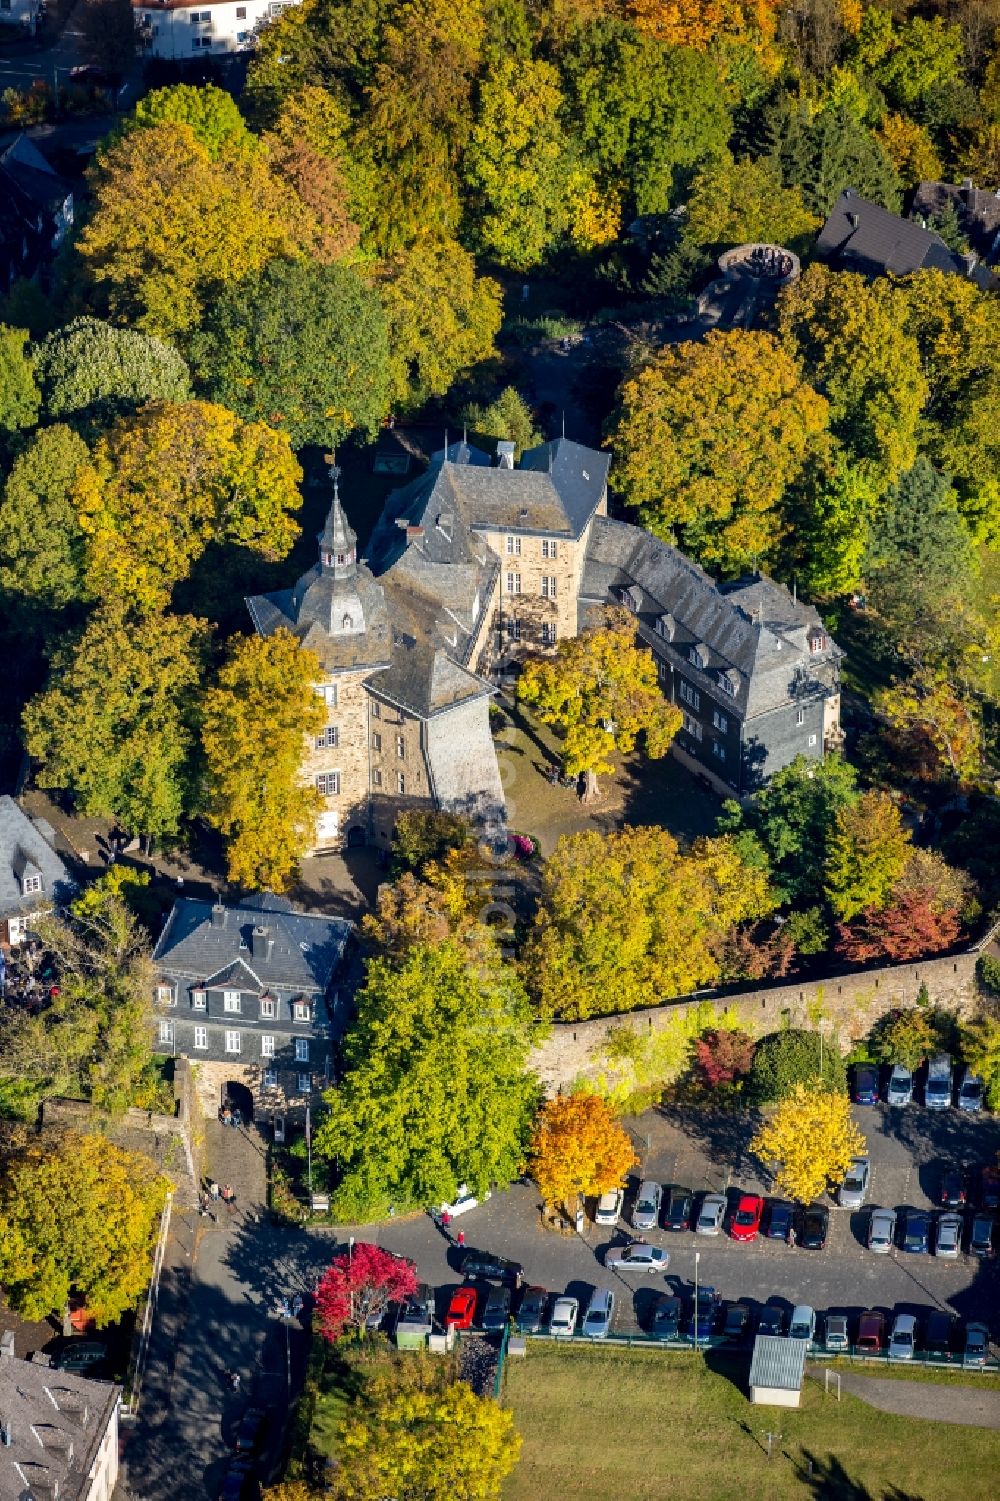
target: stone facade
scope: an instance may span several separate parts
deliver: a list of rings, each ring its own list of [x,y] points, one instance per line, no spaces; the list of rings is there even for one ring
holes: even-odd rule
[[[707,990],[654,1008],[581,1022],[554,1025],[549,1036],[533,1052],[529,1061],[550,1094],[569,1088],[576,1079],[595,1078],[607,1069],[602,1060],[609,1035],[623,1026],[637,1033],[656,1032],[677,1016],[709,1000],[720,1009],[734,1009],[746,1031],[757,1037],[788,1026],[812,1028],[820,1023],[830,1037],[836,1035],[845,1052],[872,1027],[879,1017],[894,1007],[914,1003],[921,984],[926,984],[931,1000],[961,1016],[970,1016],[977,1002],[976,965],[982,945],[968,951],[940,958],[829,976],[822,980],[758,986],[748,990]]]
[[[352,829],[362,831],[357,843],[367,841],[370,769],[369,764],[369,702],[364,673],[346,671],[328,676],[315,690],[327,705],[327,725],[319,735],[306,738],[301,775],[320,790],[325,805],[319,819],[313,853],[340,847],[345,841],[350,842]]]

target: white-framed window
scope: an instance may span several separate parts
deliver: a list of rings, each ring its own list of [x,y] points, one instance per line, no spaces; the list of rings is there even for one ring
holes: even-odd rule
[[[191,993],[191,1003],[193,1009],[202,1010],[207,1010],[207,992],[202,988],[194,988]]]
[[[337,708],[338,704],[338,685],[334,683],[316,685],[315,690],[318,696],[322,698],[327,706],[331,708]]]
[[[223,993],[223,1006],[225,1012],[236,1013],[241,1012],[241,992],[237,990],[225,990]]]
[[[823,652],[827,646],[827,637],[822,633],[813,632],[809,637],[809,647],[810,653],[815,654]]]
[[[557,590],[557,577],[543,575],[541,581],[541,588],[542,596],[553,600],[556,596]]]
[[[275,1053],[275,1035],[262,1034],[260,1039],[261,1045],[261,1057],[273,1057]]]
[[[715,758],[723,762],[726,760],[726,748],[719,741],[714,741],[712,747],[712,751]]]
[[[301,1094],[309,1094],[312,1090],[312,1082],[310,1074],[301,1072],[297,1074],[298,1092]]]
[[[25,875],[21,882],[22,894],[26,896],[41,893],[43,885],[41,875]]]
[[[175,1002],[175,991],[173,985],[158,984],[156,988],[156,999],[159,1004],[166,1005],[173,1005]]]
[[[684,729],[690,736],[700,742],[702,739],[702,728],[699,722],[685,712],[683,718]]]
[[[661,658],[656,657],[656,668],[658,681],[663,685],[670,679],[670,671],[669,664]]]
[[[543,646],[554,646],[557,642],[557,628],[555,623],[551,622],[543,622],[541,630],[542,642]]]
[[[371,741],[372,749],[380,753],[382,749],[382,737],[380,731],[372,731],[371,736]]]
[[[735,696],[736,692],[736,683],[725,672],[719,676],[719,687],[725,692],[731,696]]]
[[[316,787],[320,795],[326,796],[339,795],[340,791],[341,775],[339,771],[317,774],[316,779]]]
[[[518,556],[521,554],[522,540],[519,536],[508,535],[506,538],[506,553],[509,555]]]
[[[808,746],[812,748],[816,747],[818,738],[816,734],[811,734],[808,738]]]
[[[796,724],[800,727],[804,725],[805,721],[805,708],[799,707],[796,714]]]
[[[208,1030],[206,1026],[196,1026],[194,1029],[194,1048],[197,1050],[205,1050],[208,1046]]]
[[[508,571],[506,577],[506,592],[510,595],[520,594],[521,590],[521,576],[519,572]]]
[[[158,1038],[160,1044],[172,1045],[173,1039],[173,1023],[168,1020],[160,1020],[158,1027]]]
[[[692,664],[699,668],[703,669],[706,665],[703,649],[700,644],[697,643],[688,648],[688,657]]]
[[[520,641],[521,637],[521,621],[516,617],[508,617],[506,624],[506,631],[508,640],[515,642]]]
[[[225,1033],[225,1050],[227,1053],[238,1054],[241,1052],[241,1033],[237,1030],[227,1030]]]
[[[270,997],[262,997],[260,1003],[260,1017],[263,1019],[273,1019],[276,1015],[276,1002],[274,998]]]
[[[728,718],[718,710],[713,710],[713,726],[722,733],[726,733],[728,729]]]
[[[295,1038],[295,1056],[296,1062],[305,1063],[309,1062],[309,1040],[306,1038]]]
[[[681,700],[697,710],[700,706],[700,695],[698,691],[682,679],[680,680],[678,689]]]
[[[265,1089],[276,1089],[278,1086],[278,1071],[273,1068],[268,1068],[263,1071],[263,1084]]]
[[[382,773],[381,768],[373,768],[372,773],[372,786],[375,788],[381,788],[383,784]]]
[[[336,725],[327,725],[321,733],[315,739],[315,749],[336,748],[339,744],[339,727]]]
[[[398,759],[405,759],[406,755],[406,743],[405,736],[400,734],[396,736],[396,754]]]
[[[311,1018],[311,1002],[299,1000],[293,1003],[293,1020],[296,1022],[303,1022],[308,1023]]]
[[[406,793],[406,787],[405,776],[403,772],[397,772],[397,791],[400,796]]]
[[[541,555],[544,560],[555,560],[557,557],[557,541],[554,539],[543,539],[541,546]]]
[[[370,700],[370,714],[373,719],[381,719],[381,704],[376,700]]]

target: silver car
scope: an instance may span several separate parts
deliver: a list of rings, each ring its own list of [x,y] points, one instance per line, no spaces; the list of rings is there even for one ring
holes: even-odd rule
[[[816,1312],[810,1305],[798,1305],[793,1310],[791,1317],[788,1334],[790,1338],[803,1339],[811,1342],[815,1339],[816,1329]]]
[[[609,1289],[597,1288],[591,1298],[581,1328],[582,1335],[595,1339],[606,1339],[610,1330],[614,1306],[614,1293]]]
[[[645,1242],[634,1242],[622,1247],[610,1247],[605,1255],[605,1267],[619,1271],[666,1272],[669,1266],[669,1252]]]
[[[867,1243],[870,1250],[880,1254],[888,1254],[892,1250],[895,1240],[897,1218],[895,1210],[877,1208],[872,1210],[870,1219]]]
[[[632,1215],[633,1226],[639,1230],[649,1230],[657,1227],[662,1196],[661,1184],[645,1179],[639,1187]]]
[[[911,1070],[898,1063],[893,1066],[887,1090],[887,1103],[891,1106],[904,1107],[912,1103],[913,1093],[913,1079]]]
[[[956,1259],[960,1256],[963,1230],[963,1218],[957,1214],[944,1214],[939,1217],[936,1224],[934,1255],[941,1258]]]
[[[695,1227],[696,1233],[703,1235],[718,1235],[721,1231],[727,1207],[727,1200],[723,1195],[715,1193],[705,1195]]]
[[[913,1360],[916,1341],[916,1318],[910,1314],[898,1314],[894,1320],[888,1348],[888,1359],[893,1360]]]
[[[841,1206],[856,1209],[862,1207],[867,1194],[870,1176],[870,1160],[866,1155],[853,1158],[839,1191],[839,1202]]]
[[[624,1196],[622,1189],[616,1189],[605,1193],[598,1200],[595,1213],[595,1224],[603,1226],[616,1226],[621,1214]]]
[[[556,1337],[571,1337],[575,1332],[579,1309],[579,1304],[577,1299],[565,1295],[556,1299],[553,1307],[549,1325],[550,1333]]]

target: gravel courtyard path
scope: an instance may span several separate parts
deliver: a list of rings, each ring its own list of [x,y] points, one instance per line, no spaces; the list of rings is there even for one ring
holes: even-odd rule
[[[1000,1428],[1000,1391],[891,1379],[878,1379],[851,1372],[841,1372],[841,1378],[844,1389],[879,1410],[909,1417],[986,1428]]]

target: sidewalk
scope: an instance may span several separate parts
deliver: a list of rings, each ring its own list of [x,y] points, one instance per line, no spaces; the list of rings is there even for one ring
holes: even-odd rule
[[[1000,1428],[1000,1391],[989,1389],[870,1377],[854,1372],[840,1372],[843,1388],[869,1405],[881,1411],[919,1419],[995,1429]]]

